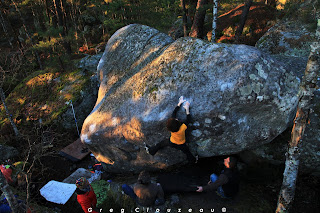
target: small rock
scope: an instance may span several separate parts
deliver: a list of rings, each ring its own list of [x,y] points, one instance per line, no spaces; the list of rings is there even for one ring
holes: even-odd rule
[[[195,122],[194,121],[193,126],[198,127],[200,126],[200,124],[197,120],[197,122]]]
[[[198,130],[193,130],[191,133],[192,135],[196,137],[200,137],[202,134],[202,132],[201,131],[197,129]]]
[[[208,118],[206,118],[205,121],[206,124],[211,124],[212,122],[212,120]]]
[[[171,196],[170,199],[170,203],[171,205],[178,204],[180,200],[179,199],[178,195],[175,195],[175,194]]]

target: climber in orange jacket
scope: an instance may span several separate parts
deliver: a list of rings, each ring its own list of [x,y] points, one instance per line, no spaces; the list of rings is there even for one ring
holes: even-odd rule
[[[147,144],[145,148],[147,152],[152,155],[155,155],[158,150],[163,148],[167,146],[169,146],[182,151],[186,156],[189,162],[192,163],[197,162],[198,155],[196,159],[191,152],[186,144],[187,139],[186,136],[186,131],[188,127],[187,127],[190,121],[191,121],[190,108],[189,110],[190,103],[183,98],[183,96],[181,96],[178,103],[173,112],[171,118],[168,119],[166,125],[167,129],[171,132],[171,137],[162,141],[154,146],[150,147]],[[177,113],[181,106],[185,101],[183,108],[185,108],[187,116],[186,122],[182,122],[177,119]]]
[[[76,181],[77,190],[76,188],[77,200],[81,206],[84,212],[87,213],[91,212],[94,213],[99,213],[96,210],[97,199],[93,189],[86,178],[82,177]]]

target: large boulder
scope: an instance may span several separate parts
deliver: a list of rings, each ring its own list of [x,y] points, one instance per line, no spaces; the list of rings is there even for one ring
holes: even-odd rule
[[[237,45],[215,44],[192,38],[181,38],[175,41],[170,37],[152,28],[141,25],[129,25],[117,31],[109,40],[104,53],[98,65],[98,74],[101,82],[96,106],[84,122],[81,134],[81,139],[91,150],[99,160],[105,162],[109,171],[118,172],[140,171],[142,169],[156,169],[165,168],[174,164],[186,162],[184,154],[171,148],[165,148],[161,150],[153,157],[145,152],[143,144],[153,145],[169,137],[169,132],[165,129],[165,124],[181,95],[185,96],[191,103],[191,113],[194,120],[188,129],[191,133],[189,146],[192,152],[204,157],[232,154],[247,149],[254,148],[269,142],[286,129],[293,118],[297,103],[297,93],[300,80],[269,55],[262,52],[256,48],[244,45]],[[177,117],[184,120],[185,114],[181,108]]]
[[[60,118],[59,122],[62,124],[65,129],[75,129],[75,116],[76,118],[77,124],[81,127],[83,123],[86,118],[90,113],[95,104],[97,97],[99,86],[99,81],[96,75],[97,66],[102,55],[102,54],[93,55],[93,56],[89,55],[81,59],[77,65],[82,71],[78,72],[76,80],[69,85],[66,86],[60,93],[68,92],[69,90],[73,90],[75,85],[79,84],[84,79],[86,81],[80,91],[80,95],[76,102],[74,102],[72,108],[71,106],[64,112]],[[67,104],[71,105],[70,100]]]
[[[311,29],[307,26],[301,22],[296,20],[285,19],[281,21],[271,28],[260,38],[256,44],[256,47],[270,54],[277,55],[292,56],[300,58],[300,57],[304,58],[309,56],[310,50],[310,46],[311,42],[315,41],[315,29]]]
[[[297,76],[302,76],[304,71],[311,48],[310,46],[312,42],[316,41],[315,33],[317,24],[316,23],[313,11],[314,11],[314,5],[307,2],[305,4],[301,4],[299,8],[289,16],[283,19],[277,23],[272,27],[258,40],[255,46],[264,52],[268,53],[272,55],[279,60],[283,62],[287,66],[291,68]]]

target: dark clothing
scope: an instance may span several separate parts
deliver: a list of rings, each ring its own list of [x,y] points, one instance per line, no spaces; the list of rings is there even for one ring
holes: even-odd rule
[[[227,197],[232,197],[238,193],[239,189],[239,185],[240,179],[239,173],[237,170],[227,169],[226,169],[222,172],[224,172],[224,175],[226,175],[228,179],[228,182],[222,186],[224,193]]]
[[[149,147],[149,152],[151,155],[155,155],[157,151],[167,146],[173,147],[174,148],[180,150],[186,155],[189,162],[195,162],[195,158],[190,151],[186,143],[181,144],[177,144],[170,141],[170,139],[166,139],[164,140],[152,147]],[[176,106],[171,116],[172,118],[176,118],[178,110],[180,109],[180,106]],[[190,123],[191,119],[191,115],[189,114],[188,113],[186,121],[183,123],[187,126]],[[181,127],[183,125],[182,123]]]
[[[237,193],[239,189],[239,184],[240,180],[239,173],[236,169],[225,168],[221,173],[218,178],[218,180],[203,187],[203,191],[208,191],[215,190],[220,186],[222,186],[222,188],[226,197],[232,197],[237,194]]]
[[[193,192],[197,190],[197,186],[195,178],[189,175],[187,175],[183,173],[177,173],[179,174],[173,173],[168,173],[166,174],[161,174],[157,177],[157,181],[161,184],[163,190],[166,195],[172,193],[189,192]]]
[[[129,185],[125,184],[122,185],[122,189],[123,191],[140,205],[142,206],[149,207],[157,205],[161,205],[165,202],[164,197],[164,193],[160,184],[149,183],[147,184],[136,183],[133,190]]]
[[[154,146],[149,148],[149,153],[152,155],[156,154],[157,151],[163,148],[168,146],[176,149],[180,150],[186,155],[189,162],[194,162],[195,160],[195,158],[190,151],[188,147],[185,143],[180,145],[175,144],[170,141],[169,139],[166,139],[162,141]]]
[[[171,116],[171,118],[176,118],[177,117],[177,113],[181,107],[180,106],[176,106]],[[190,124],[191,119],[191,115],[189,114],[188,113],[186,121],[182,123],[185,123],[188,127],[189,122]]]

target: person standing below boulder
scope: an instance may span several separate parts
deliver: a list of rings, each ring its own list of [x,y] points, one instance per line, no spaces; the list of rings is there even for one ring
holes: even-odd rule
[[[146,171],[142,171],[139,175],[137,183],[135,184],[133,189],[128,185],[123,183],[122,188],[123,192],[128,195],[133,199],[140,205],[142,206],[149,207],[156,206],[164,204],[165,200],[164,199],[164,193],[160,184],[158,183],[151,183],[151,181],[150,174]]]
[[[146,144],[146,150],[149,154],[154,155],[155,155],[157,151],[167,146],[169,146],[182,151],[187,157],[188,161],[192,163],[197,162],[197,157],[195,158],[190,151],[187,145],[186,144],[186,133],[187,127],[191,120],[190,109],[190,103],[183,98],[183,96],[181,96],[178,103],[173,112],[171,118],[168,119],[166,125],[167,129],[171,132],[171,137],[162,141],[154,146],[150,147]],[[185,108],[187,116],[186,122],[182,122],[177,119],[177,113],[181,106],[185,101],[183,108]]]
[[[93,213],[97,213],[96,208],[97,200],[96,195],[93,189],[86,178],[82,177],[78,179],[77,179],[76,183],[77,189],[76,187],[77,200],[80,205],[85,213],[91,212]]]
[[[239,189],[239,181],[240,183],[239,173],[237,169],[237,159],[234,157],[229,157],[225,159],[224,160],[224,164],[225,168],[224,169],[219,176],[213,173],[210,177],[210,180],[206,186],[198,186],[196,191],[199,192],[203,192],[217,190],[217,194],[222,197],[225,198],[230,198],[234,197],[237,193]]]

